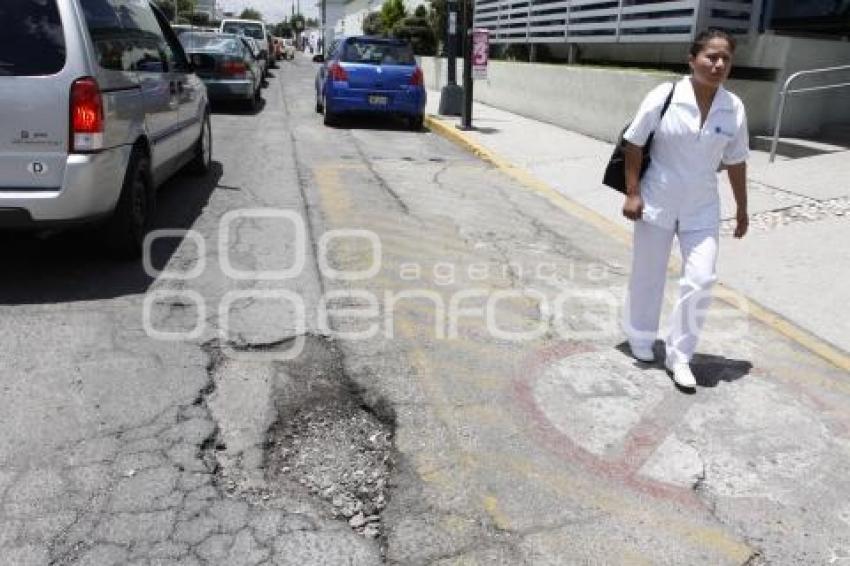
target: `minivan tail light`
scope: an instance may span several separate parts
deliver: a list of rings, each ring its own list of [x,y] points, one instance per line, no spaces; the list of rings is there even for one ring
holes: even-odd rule
[[[71,88],[70,99],[70,152],[76,152],[101,150],[104,146],[104,112],[101,92],[95,79],[91,77],[84,77],[74,81]]]
[[[332,63],[329,68],[329,72],[330,76],[333,81],[348,81],[348,75],[346,71],[342,66],[337,63]]]
[[[424,76],[421,68],[417,66],[415,69],[411,78],[410,84],[413,86],[424,86]]]

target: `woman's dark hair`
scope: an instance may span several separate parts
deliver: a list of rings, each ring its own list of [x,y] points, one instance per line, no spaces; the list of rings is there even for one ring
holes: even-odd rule
[[[719,29],[707,29],[698,34],[690,46],[689,52],[691,56],[696,57],[707,45],[712,39],[724,39],[728,44],[731,52],[734,53],[736,48],[736,40],[728,33]]]

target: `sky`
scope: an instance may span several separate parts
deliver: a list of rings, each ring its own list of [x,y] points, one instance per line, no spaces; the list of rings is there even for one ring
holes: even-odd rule
[[[315,5],[318,0],[217,0],[217,4],[223,11],[230,12],[234,12],[234,16],[238,16],[244,8],[250,7],[256,9],[263,15],[263,19],[268,23],[276,23],[291,16],[293,3],[300,7],[301,13],[306,17],[318,18],[318,9]]]

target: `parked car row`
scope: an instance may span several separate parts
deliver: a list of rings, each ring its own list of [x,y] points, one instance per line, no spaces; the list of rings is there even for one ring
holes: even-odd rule
[[[321,55],[314,56],[313,61],[322,63],[315,78],[316,112],[323,114],[325,125],[335,125],[341,115],[355,113],[385,114],[399,116],[407,120],[409,127],[414,130],[420,130],[423,125],[426,100],[423,72],[416,62],[411,44],[404,40],[364,36],[343,38],[331,46],[327,60]]]
[[[191,32],[180,35],[180,40],[196,73],[206,85],[208,96],[212,101],[243,101],[252,111],[257,109],[261,100],[260,94],[263,84],[263,63],[257,46],[252,39],[234,34],[202,32]]]

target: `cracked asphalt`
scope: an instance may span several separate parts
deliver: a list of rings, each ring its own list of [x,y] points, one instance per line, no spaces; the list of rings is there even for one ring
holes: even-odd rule
[[[5,276],[0,283],[0,564],[440,564],[816,564],[850,558],[850,425],[848,376],[725,304],[715,303],[694,368],[701,386],[695,396],[676,391],[662,368],[629,359],[616,325],[629,259],[628,249],[433,133],[407,131],[398,123],[354,118],[330,130],[313,111],[313,64],[300,57],[276,71],[256,116],[220,107],[213,116],[215,167],[205,180],[176,177],[160,192],[159,227],[192,230],[195,236],[164,238],[153,247],[153,266],[196,277],[150,276],[140,266],[103,260],[89,234],[0,235]],[[379,502],[366,514],[333,502],[338,486]],[[378,438],[387,443],[370,460],[354,452]],[[297,266],[286,278],[257,278],[255,273]],[[293,430],[315,435],[294,443]]]

